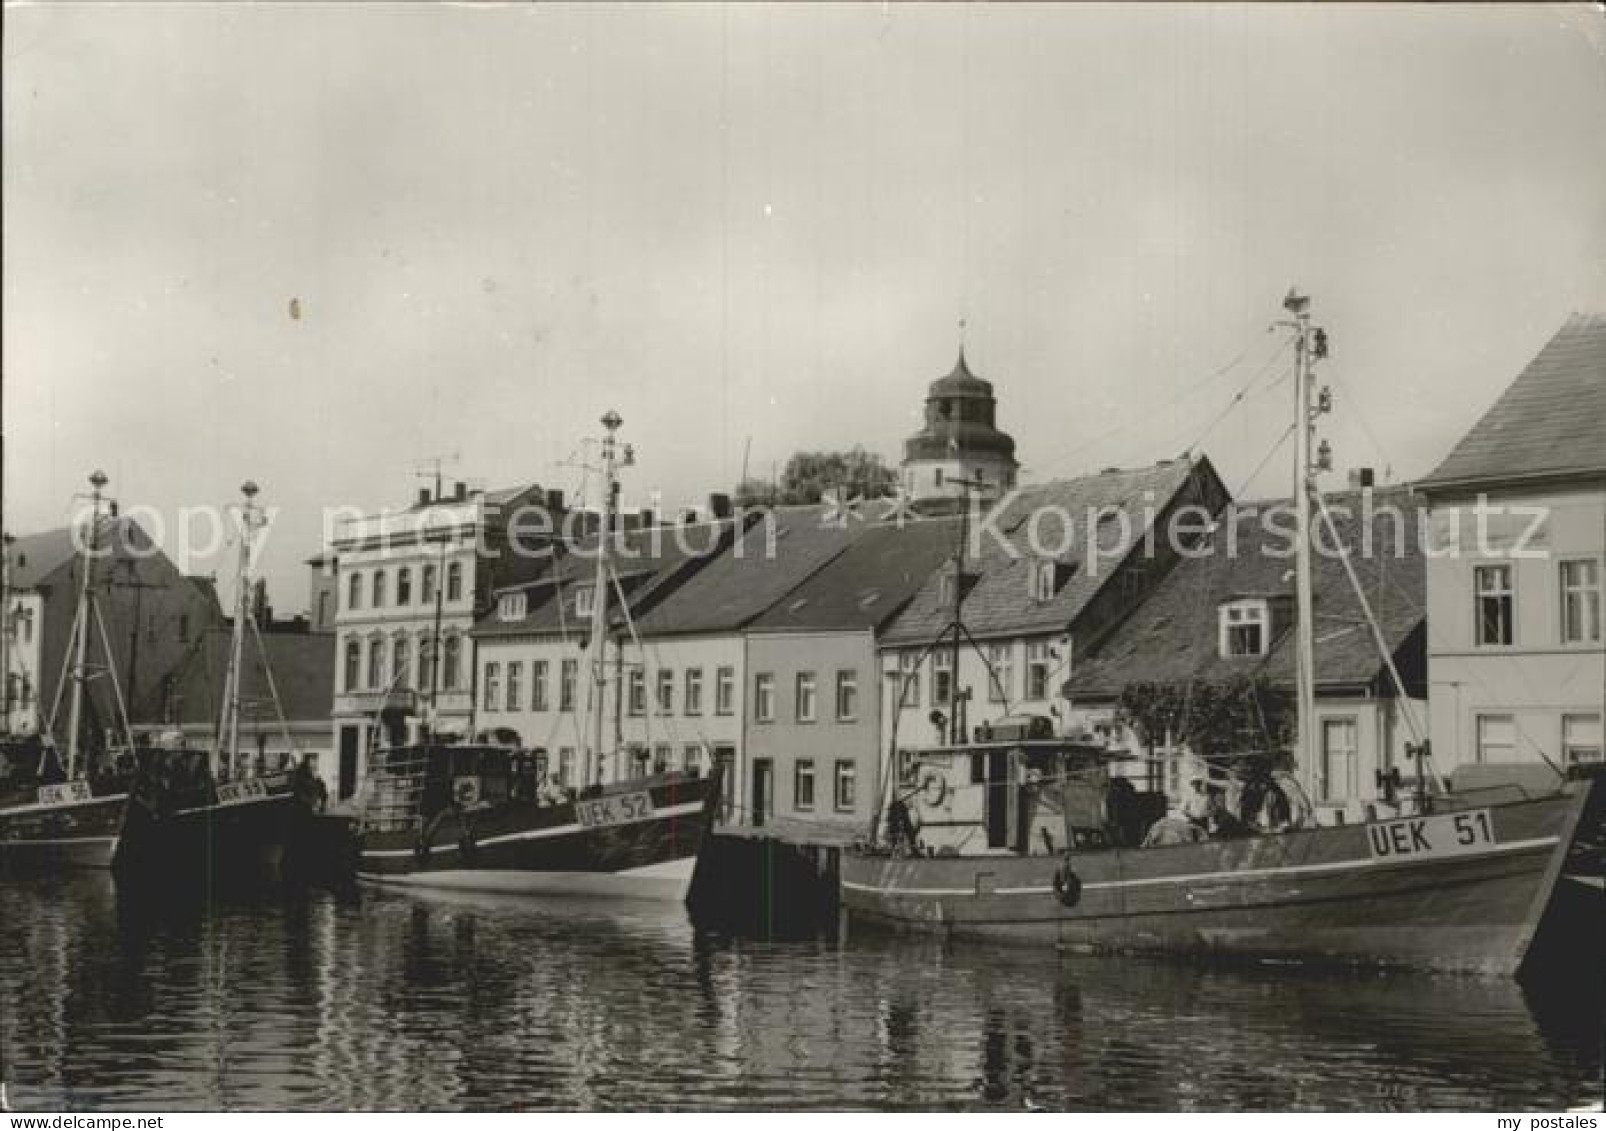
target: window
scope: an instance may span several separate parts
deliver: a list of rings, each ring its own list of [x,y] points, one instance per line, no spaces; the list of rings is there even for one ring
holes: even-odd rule
[[[852,670],[839,670],[836,675],[836,718],[840,721],[855,721],[858,715],[858,687],[857,672]]]
[[[548,710],[547,680],[548,676],[548,660],[534,660],[531,664],[531,689],[530,710],[537,712],[544,712]]]
[[[1513,761],[1516,753],[1516,731],[1514,717],[1510,715],[1480,715],[1476,717],[1477,759],[1480,763],[1496,763]]]
[[[671,767],[673,748],[668,744],[659,744],[654,747],[652,773],[666,773]]]
[[[369,641],[368,650],[367,684],[368,688],[377,690],[384,686],[384,644],[382,639],[375,638]]]
[[[432,637],[425,635],[419,638],[419,682],[421,691],[430,692],[435,686],[435,676],[438,657],[436,651],[436,644]]]
[[[987,657],[989,668],[989,701],[996,703],[1008,703],[1013,693],[1012,647],[1007,644],[992,644],[988,646]]]
[[[1029,591],[1032,601],[1043,602],[1052,599],[1055,593],[1057,576],[1057,563],[1051,560],[1041,560],[1033,563],[1029,576]]]
[[[446,637],[444,641],[441,679],[442,687],[448,691],[457,689],[459,679],[460,640],[456,635]]]
[[[567,786],[573,782],[574,776],[575,752],[574,748],[565,746],[559,749],[558,764],[556,779],[560,785]]]
[[[627,678],[627,711],[634,716],[645,715],[646,697],[644,671],[639,667],[633,667],[629,672]]]
[[[700,745],[695,743],[689,743],[684,746],[682,768],[688,772],[700,770],[702,759],[702,749]]]
[[[387,575],[385,570],[375,570],[372,579],[372,607],[378,609],[385,606],[387,599]]]
[[[447,566],[445,600],[450,601],[460,601],[463,595],[463,571],[461,562],[452,562]]]
[[[348,583],[347,606],[348,610],[360,609],[362,602],[362,577],[360,573],[354,572],[349,576]]]
[[[1474,569],[1475,602],[1477,622],[1475,632],[1475,643],[1484,646],[1512,645],[1513,641],[1513,593],[1511,583],[1511,570],[1509,566],[1479,566]]]
[[[507,666],[507,682],[505,710],[511,712],[522,710],[523,690],[523,678],[524,666],[522,662],[509,662]]]
[[[656,674],[656,705],[657,713],[661,715],[668,715],[673,713],[675,677],[672,669],[660,668]]]
[[[684,714],[689,715],[701,715],[702,677],[702,670],[698,668],[687,668],[684,679]]]
[[[803,759],[797,762],[795,766],[794,791],[794,806],[797,810],[808,811],[814,808],[815,779],[814,774],[814,765],[812,760]]]
[[[754,679],[754,719],[759,722],[771,722],[774,717],[774,678],[772,673],[757,673]]]
[[[500,693],[500,677],[501,665],[497,662],[490,662],[485,665],[484,674],[483,703],[483,711],[496,711],[500,709],[499,697]]]
[[[427,564],[421,570],[421,598],[426,603],[431,603],[435,601],[437,593],[437,570],[435,565]]]
[[[797,674],[795,682],[796,697],[795,708],[796,720],[800,722],[814,722],[817,716],[816,693],[816,678],[814,672],[802,672]]]
[[[504,594],[498,600],[498,619],[507,622],[522,620],[526,614],[527,604],[526,594],[521,592]]]
[[[856,805],[856,766],[852,760],[838,760],[835,765],[834,784],[834,805],[837,810],[851,811]]]
[[[1322,773],[1320,791],[1323,798],[1330,801],[1348,800],[1358,796],[1358,770],[1357,725],[1353,718],[1322,720]]]
[[[398,606],[404,607],[410,604],[412,596],[411,589],[411,568],[403,566],[399,569],[397,575],[396,601]]]
[[[1050,697],[1049,690],[1049,680],[1052,667],[1053,656],[1048,642],[1036,642],[1027,645],[1025,700],[1044,700]]]
[[[391,646],[392,668],[391,687],[400,689],[410,687],[410,641],[405,635],[399,634],[392,638]]]
[[[559,712],[572,712],[575,708],[578,661],[574,659],[562,659],[560,669]]]
[[[939,576],[938,583],[937,603],[941,609],[950,609],[954,601],[954,573],[950,570]]]
[[[898,686],[897,698],[900,708],[916,708],[920,707],[921,691],[918,670],[920,657],[918,652],[911,650],[899,653],[898,658]]]
[[[1269,641],[1268,623],[1269,619],[1268,604],[1261,599],[1227,603],[1221,606],[1219,612],[1219,650],[1222,657],[1257,657],[1266,654]]]
[[[1601,641],[1601,590],[1599,562],[1591,559],[1564,561],[1560,562],[1561,628],[1562,643],[1592,643]]]
[[[345,692],[353,692],[360,688],[361,647],[358,641],[352,640],[347,642],[345,654],[344,685]]]
[[[590,617],[594,611],[594,602],[595,586],[588,585],[579,587],[575,590],[574,605],[574,612],[577,617]]]
[[[932,652],[932,681],[931,698],[934,705],[948,702],[952,691],[952,652],[946,648],[941,648]]]
[[[1602,730],[1602,717],[1598,714],[1569,714],[1562,717],[1562,745],[1565,764],[1571,765],[1603,761]]]
[[[318,592],[317,599],[317,617],[316,626],[320,628],[327,626],[330,622],[330,606],[332,598],[329,591]]]
[[[734,667],[722,666],[716,670],[715,704],[715,714],[720,715],[732,715],[734,710],[735,672]]]

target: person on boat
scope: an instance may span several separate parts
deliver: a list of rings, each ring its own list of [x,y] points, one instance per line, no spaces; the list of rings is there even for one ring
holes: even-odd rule
[[[1188,790],[1181,807],[1183,819],[1208,832],[1221,810],[1221,795],[1210,786],[1208,772],[1203,766],[1196,766],[1189,775]]]

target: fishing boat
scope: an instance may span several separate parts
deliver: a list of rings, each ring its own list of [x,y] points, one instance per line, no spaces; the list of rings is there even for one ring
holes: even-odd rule
[[[85,695],[90,679],[109,679],[118,720],[131,748],[133,743],[110,645],[95,593],[107,476],[98,470],[91,474],[90,513],[78,539],[78,585],[71,639],[49,717],[33,736],[7,739],[3,751],[9,773],[0,793],[0,865],[17,870],[55,870],[63,868],[105,868],[111,866],[125,810],[132,767],[126,755],[104,750],[97,758],[84,743]],[[58,721],[64,692],[67,698],[66,751],[57,746]],[[90,664],[89,656],[92,624],[103,648],[104,666]],[[0,595],[0,616],[10,621],[10,562],[6,561],[6,592]],[[0,633],[9,638],[10,623],[0,623]]]
[[[587,646],[590,673],[579,782],[569,783],[553,772],[543,749],[526,750],[505,744],[447,742],[436,738],[431,720],[421,743],[373,751],[358,820],[358,877],[369,882],[446,889],[684,901],[704,836],[716,813],[722,780],[718,765],[708,776],[694,771],[648,773],[629,749],[604,750],[603,738],[611,624],[608,593],[621,588],[610,561],[610,532],[615,530],[618,469],[633,462],[630,447],[617,444],[620,417],[612,411],[602,418],[602,518],[595,550],[595,584]]]
[[[258,486],[248,480],[243,486],[244,503],[239,509],[239,561],[230,653],[215,740],[210,750],[190,749],[175,741],[135,747],[127,794],[111,864],[120,885],[132,888],[214,891],[218,884],[280,880],[311,871],[317,862],[306,857],[322,839],[315,834],[318,818],[310,771],[305,765],[268,775],[227,777],[227,764],[238,749],[242,691],[242,655],[247,633],[258,633],[250,606],[254,538],[267,521],[256,499]],[[264,650],[261,658],[282,724],[283,714]]]
[[[1154,813],[1116,771],[1125,753],[1053,736],[1050,728],[1022,725],[969,736],[951,728],[947,746],[899,752],[894,734],[878,815],[867,846],[843,851],[839,893],[848,921],[956,936],[970,935],[1086,951],[1230,956],[1241,959],[1406,967],[1506,975],[1521,973],[1575,847],[1593,790],[1593,778],[1561,779],[1550,790],[1457,794],[1424,786],[1430,747],[1414,733],[1419,788],[1392,815],[1346,825],[1299,827],[1296,821],[1145,848]],[[1307,299],[1292,292],[1287,301],[1296,360],[1295,569],[1298,643],[1296,760],[1309,758],[1315,693],[1310,560],[1313,511],[1337,533],[1314,482],[1311,360],[1325,354],[1325,335],[1310,325]],[[923,821],[944,826],[946,845],[940,852],[921,844],[916,828]],[[1347,557],[1342,559],[1377,643],[1382,637]],[[1379,648],[1396,686],[1404,686],[1387,648]],[[956,599],[952,630],[956,651],[962,632]]]

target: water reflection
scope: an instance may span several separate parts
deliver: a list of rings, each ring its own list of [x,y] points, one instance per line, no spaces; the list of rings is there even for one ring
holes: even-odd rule
[[[1538,997],[1504,981],[1393,976],[1319,977],[1285,969],[1237,970],[960,947],[901,937],[858,936],[842,949],[820,942],[768,944],[695,933],[678,910],[573,904],[545,909],[523,900],[405,896],[371,892],[162,910],[120,909],[106,878],[85,875],[66,882],[0,886],[0,1054],[13,1101],[41,1107],[228,1108],[620,1109],[765,1107],[1221,1109],[1553,1108],[1598,1099],[1602,1061],[1599,988]]]

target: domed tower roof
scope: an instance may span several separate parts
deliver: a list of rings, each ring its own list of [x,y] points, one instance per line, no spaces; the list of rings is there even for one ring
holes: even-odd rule
[[[926,400],[924,429],[905,441],[905,461],[961,458],[973,455],[1000,457],[1014,464],[1014,438],[996,428],[996,399],[990,382],[975,375],[970,369],[962,347],[952,372],[930,383]]]

